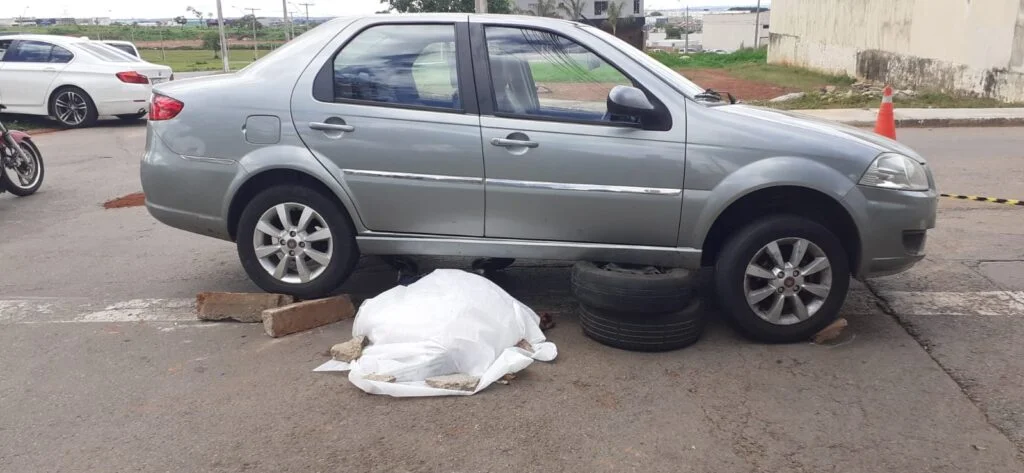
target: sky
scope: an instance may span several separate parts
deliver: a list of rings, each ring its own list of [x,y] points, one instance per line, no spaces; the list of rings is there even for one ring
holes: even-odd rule
[[[203,13],[216,11],[215,0],[164,0],[147,2],[143,0],[94,0],[90,1],[76,0],[3,0],[4,12],[0,16],[56,17],[68,16],[78,18],[89,17],[137,18],[189,16],[185,9],[191,5]],[[289,10],[305,15],[305,9],[299,3],[314,3],[309,8],[309,15],[315,17],[373,13],[383,9],[379,0],[285,0],[290,2]],[[243,8],[259,8],[258,16],[281,16],[283,9],[281,0],[222,0],[223,15],[227,17],[236,17],[246,13]],[[713,6],[754,5],[757,0],[646,0],[647,10],[658,8],[680,8],[686,6]]]

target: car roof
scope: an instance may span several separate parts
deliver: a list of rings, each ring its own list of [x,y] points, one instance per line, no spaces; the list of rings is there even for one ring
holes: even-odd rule
[[[13,34],[10,36],[16,36],[18,40],[33,41],[43,41],[63,45],[89,41],[88,39],[84,39],[77,37],[57,35],[35,34]],[[6,36],[6,34],[2,34],[1,36]]]
[[[117,44],[130,45],[134,46],[133,42],[128,41],[118,40],[101,40],[102,42],[110,44]]]
[[[463,21],[467,20],[475,22],[483,21],[508,22],[513,20],[517,23],[525,23],[547,27],[556,28],[579,24],[569,20],[558,18],[553,18],[524,15],[496,14],[454,13],[395,13],[386,14],[351,16],[335,18],[331,21],[348,22],[362,19],[399,20],[407,20],[418,19],[432,21]]]

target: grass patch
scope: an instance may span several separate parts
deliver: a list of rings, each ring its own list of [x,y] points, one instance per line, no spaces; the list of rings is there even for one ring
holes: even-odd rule
[[[748,48],[738,50],[732,53],[725,54],[705,53],[696,53],[684,55],[661,51],[652,51],[650,55],[667,66],[678,69],[693,68],[721,68],[741,64],[767,64],[767,48]]]
[[[584,67],[574,62],[567,65],[544,62],[530,62],[531,69],[535,82],[566,82],[589,83],[597,82],[610,83],[628,83],[627,79],[616,69],[606,64],[592,70],[588,70]]]
[[[167,50],[162,53],[160,50],[145,49],[140,51],[143,59],[149,62],[170,66],[174,71],[186,72],[199,71],[218,71],[223,69],[222,61],[219,57],[215,58],[211,50]],[[231,49],[228,54],[230,67],[232,71],[238,70],[253,62],[253,50],[239,50]],[[259,49],[259,57],[266,55],[271,51]]]
[[[1,114],[0,119],[6,127],[12,130],[29,131],[40,129],[51,129],[60,127],[56,122],[51,120],[46,117],[28,115],[8,114]]]
[[[827,85],[833,85],[839,87],[848,87],[857,81],[853,77],[842,75],[833,75],[816,72],[806,69],[789,66],[761,63],[742,63],[731,65],[725,68],[731,75],[741,79],[762,82],[781,86],[806,90]]]

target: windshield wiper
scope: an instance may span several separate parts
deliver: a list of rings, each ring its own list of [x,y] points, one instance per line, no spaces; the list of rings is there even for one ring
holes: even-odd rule
[[[724,101],[722,97],[722,94],[709,88],[703,92],[695,95],[694,98],[700,100],[711,100],[720,102]],[[725,96],[726,95],[730,104],[734,104],[737,102],[735,98],[729,92],[725,92]]]

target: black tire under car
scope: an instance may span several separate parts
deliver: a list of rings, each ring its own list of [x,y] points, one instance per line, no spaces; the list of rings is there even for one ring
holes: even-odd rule
[[[686,308],[680,311],[657,314],[644,314],[604,310],[581,304],[579,308],[579,315],[583,332],[592,339],[609,346],[632,351],[665,351],[683,348],[697,342],[702,334],[705,324],[704,308],[700,299],[694,299]]]
[[[848,292],[850,275],[848,255],[838,237],[819,223],[803,217],[788,215],[777,215],[760,219],[736,231],[723,247],[716,262],[714,279],[715,289],[722,312],[745,335],[754,340],[771,343],[791,343],[809,340],[812,336],[836,319]],[[748,304],[746,282],[752,261],[761,249],[772,242],[787,238],[807,240],[817,246],[824,254],[829,264],[830,276],[830,290],[814,313],[804,320],[787,325],[774,324],[762,318]],[[782,253],[782,259],[787,261],[787,255]]]
[[[345,211],[335,201],[319,192],[301,185],[277,185],[264,190],[251,199],[240,216],[236,238],[237,249],[241,263],[251,280],[264,291],[291,295],[301,300],[315,299],[330,296],[350,276],[359,260],[359,253],[355,239],[355,231],[352,223]],[[297,203],[310,207],[322,216],[334,239],[335,246],[332,257],[321,275],[306,283],[289,283],[276,279],[261,266],[254,247],[254,232],[261,215],[269,209],[283,203]]]
[[[697,281],[695,273],[679,268],[671,268],[657,274],[638,274],[606,269],[606,265],[586,261],[575,263],[572,271],[571,286],[574,296],[583,304],[596,309],[641,314],[650,314],[679,311],[689,306],[694,297],[694,288]]]

